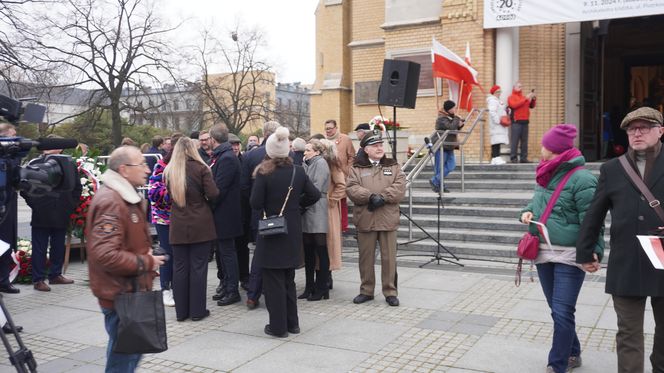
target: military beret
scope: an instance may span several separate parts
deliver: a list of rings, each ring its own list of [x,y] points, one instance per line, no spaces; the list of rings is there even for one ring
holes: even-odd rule
[[[383,143],[383,141],[381,133],[379,130],[374,130],[374,131],[367,133],[363,138],[360,143],[360,147],[364,147],[368,145],[373,145],[379,143]]]
[[[636,120],[642,120],[654,124],[659,125],[663,125],[663,118],[662,114],[658,111],[652,108],[648,107],[642,107],[627,114],[621,123],[620,128],[625,129],[632,122]]]

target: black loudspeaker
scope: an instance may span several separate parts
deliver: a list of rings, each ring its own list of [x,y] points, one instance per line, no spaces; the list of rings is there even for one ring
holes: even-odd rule
[[[378,103],[382,105],[414,109],[416,101],[419,81],[420,68],[420,64],[409,61],[384,59],[382,78],[378,96]]]

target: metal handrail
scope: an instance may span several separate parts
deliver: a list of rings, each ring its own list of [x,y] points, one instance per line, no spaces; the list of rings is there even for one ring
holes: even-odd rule
[[[465,160],[463,148],[473,132],[476,126],[482,119],[488,109],[472,109],[465,118],[466,123],[475,112],[477,114],[469,129],[464,131],[458,130],[445,130],[441,135],[438,130],[432,134],[431,139],[435,135],[437,139],[430,149],[430,154],[435,154],[443,145],[459,146],[461,154],[461,186],[462,192],[465,192]],[[406,183],[408,190],[409,208],[409,216],[412,216],[413,208],[413,202],[412,183],[419,175],[424,168],[431,157],[428,153],[426,157],[421,157],[410,172],[406,175]],[[402,171],[406,172],[406,169],[428,144],[424,144],[402,165]],[[460,142],[458,136],[456,141],[452,142],[446,141],[447,137],[452,134],[465,135]],[[412,233],[412,222],[409,220],[409,240],[413,240]],[[441,169],[441,185],[445,176]],[[441,160],[439,167],[443,168],[443,163]]]

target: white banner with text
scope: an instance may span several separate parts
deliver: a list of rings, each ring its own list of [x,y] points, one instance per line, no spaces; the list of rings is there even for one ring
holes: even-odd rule
[[[484,0],[484,28],[497,28],[586,21],[601,20],[652,15],[664,14],[664,0]]]

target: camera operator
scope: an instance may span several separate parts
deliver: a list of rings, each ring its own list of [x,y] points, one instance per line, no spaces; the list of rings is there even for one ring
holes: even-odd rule
[[[12,252],[16,250],[17,236],[17,195],[14,190],[9,197],[5,200],[7,209],[6,218],[0,225],[0,239],[10,245],[10,249],[4,252],[0,257],[0,292],[14,294],[21,292],[9,282],[9,276],[13,262],[11,256]],[[16,132],[15,127],[9,123],[0,123],[0,138],[5,137],[16,137]],[[3,333],[12,333],[15,331],[7,324],[2,326]],[[19,332],[23,330],[22,326],[15,325],[15,330]],[[18,166],[20,161],[16,159],[14,166]]]
[[[32,210],[31,226],[32,230],[32,278],[34,290],[45,292],[52,290],[45,282],[47,271],[47,251],[50,243],[50,259],[51,265],[48,271],[49,284],[71,284],[75,281],[62,277],[62,270],[65,252],[65,237],[70,215],[74,210],[79,200],[82,188],[80,182],[80,178],[76,175],[73,191],[54,191],[46,195],[37,197],[21,192],[22,196]],[[44,150],[42,155],[30,161],[29,165],[43,163],[47,155],[63,153],[61,148],[53,150]],[[61,138],[55,135],[49,135],[48,138]]]
[[[13,262],[11,256],[12,252],[16,250],[16,245],[18,236],[17,229],[17,195],[16,191],[12,191],[10,195],[6,197],[6,217],[0,226],[0,239],[10,245],[10,249],[5,252],[0,257],[0,292],[14,294],[18,293],[21,291],[12,285],[9,280],[9,276]],[[14,125],[7,123],[0,123],[0,138],[5,137],[16,137],[16,131]],[[21,160],[10,160],[14,163],[12,166],[19,166]]]

